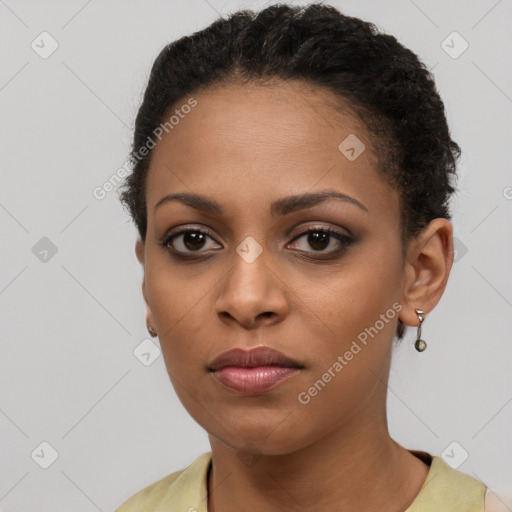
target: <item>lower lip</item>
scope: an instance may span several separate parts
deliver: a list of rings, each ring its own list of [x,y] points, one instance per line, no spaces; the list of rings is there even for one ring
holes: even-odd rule
[[[214,372],[214,376],[223,384],[229,388],[238,392],[245,393],[255,393],[267,391],[275,387],[299,371],[299,368],[293,368],[277,366],[261,366],[253,368],[239,367],[225,367]]]

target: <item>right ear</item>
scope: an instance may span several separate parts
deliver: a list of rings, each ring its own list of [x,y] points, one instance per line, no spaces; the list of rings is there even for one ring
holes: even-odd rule
[[[135,245],[135,251],[137,259],[143,266],[144,264],[144,244],[140,238],[138,238]]]
[[[146,306],[146,324],[154,326],[151,310],[147,300],[146,291],[145,272],[144,270],[144,274],[142,282],[142,292],[143,296]],[[137,259],[144,269],[144,251],[145,245],[140,238],[138,238],[135,245],[135,251]]]

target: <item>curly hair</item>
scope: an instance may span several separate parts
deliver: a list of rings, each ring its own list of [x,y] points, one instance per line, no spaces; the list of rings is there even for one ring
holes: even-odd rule
[[[362,120],[370,135],[380,174],[399,192],[403,246],[433,219],[440,217],[450,219],[449,200],[455,189],[452,183],[461,149],[451,138],[442,101],[436,88],[433,76],[414,53],[400,44],[394,36],[379,32],[375,24],[344,15],[336,8],[319,3],[296,7],[279,2],[260,11],[242,10],[218,19],[206,28],[172,42],[162,49],[152,67],[142,103],[137,113],[130,159],[132,171],[121,188],[120,199],[135,223],[141,239],[145,241],[147,226],[145,183],[152,155],[151,149],[143,159],[140,151],[174,105],[192,93],[209,88],[237,83],[296,80],[331,91],[340,102],[340,109],[348,109]],[[405,327],[399,320],[396,337],[402,338]]]

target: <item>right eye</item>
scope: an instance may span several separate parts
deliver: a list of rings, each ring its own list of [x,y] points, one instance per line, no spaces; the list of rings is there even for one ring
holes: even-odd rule
[[[168,249],[175,253],[182,254],[189,254],[200,253],[199,251],[204,248],[208,238],[215,241],[208,231],[196,228],[193,229],[189,228],[178,231],[167,237],[162,241],[162,246]]]

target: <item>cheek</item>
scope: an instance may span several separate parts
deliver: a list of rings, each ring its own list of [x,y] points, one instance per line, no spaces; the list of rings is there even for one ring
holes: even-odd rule
[[[368,320],[373,322],[397,300],[401,298],[400,294],[403,270],[399,241],[395,240],[374,239],[376,240],[362,253],[349,277],[348,282],[351,294],[359,304],[356,308],[367,312]]]
[[[394,337],[400,304],[401,263],[399,251],[384,252],[374,245],[373,250],[363,251],[341,270],[331,273],[328,286],[317,288],[315,293],[303,294],[302,300],[307,307],[303,307],[303,311],[312,310],[322,322],[308,323],[308,319],[302,324],[303,332],[313,334],[314,343],[307,347],[307,353],[313,362],[307,385],[311,386],[320,379],[318,398],[314,398],[316,412],[320,413],[320,407],[328,407],[329,401],[335,403],[343,397],[344,404],[338,412],[347,411],[366,398],[375,386],[377,377],[387,365],[391,352],[391,344]],[[312,333],[312,325],[320,325],[318,332]]]
[[[373,243],[371,248],[360,249],[355,256],[338,268],[330,270],[328,275],[323,280],[309,281],[307,287],[303,287],[298,306],[304,314],[310,311],[316,313],[310,317],[315,317],[321,320],[331,342],[338,338],[342,346],[355,338],[362,331],[371,326],[397,302],[401,299],[402,271],[400,253],[396,250],[386,250]],[[391,323],[396,323],[393,309],[386,318]],[[301,301],[306,307],[300,306]],[[302,289],[299,285],[295,289]]]
[[[377,403],[385,403],[386,373],[391,354],[391,344],[395,332],[399,303],[393,300],[392,283],[387,274],[375,271],[359,274],[357,278],[340,278],[332,282],[329,293],[318,295],[310,305],[324,321],[323,333],[315,336],[317,344],[308,348],[312,363],[296,394],[297,412],[302,422],[319,435],[343,422],[370,401]]]
[[[164,358],[168,371],[178,374],[203,368],[207,361],[207,348],[211,342],[205,335],[205,319],[213,312],[208,308],[209,300],[208,295],[214,291],[216,281],[208,279],[191,279],[190,275],[173,268],[168,264],[156,262],[148,262],[146,276],[146,283],[148,300],[157,330]]]

